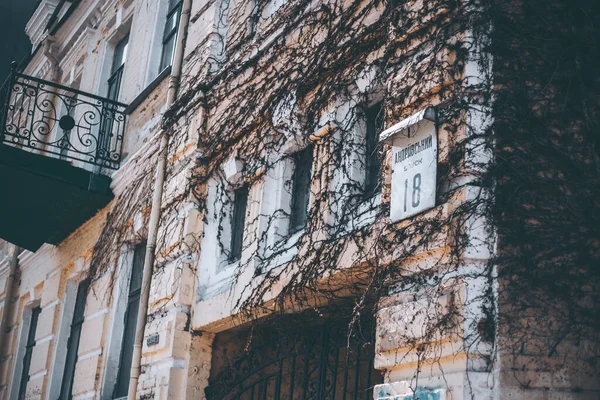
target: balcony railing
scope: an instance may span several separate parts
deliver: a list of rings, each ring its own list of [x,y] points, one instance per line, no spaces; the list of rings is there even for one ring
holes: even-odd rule
[[[37,153],[67,160],[78,161],[93,165],[118,170],[121,159],[121,149],[125,130],[126,116],[124,112],[126,105],[118,102],[13,71],[0,91],[3,97],[4,103],[0,117],[0,142]]]

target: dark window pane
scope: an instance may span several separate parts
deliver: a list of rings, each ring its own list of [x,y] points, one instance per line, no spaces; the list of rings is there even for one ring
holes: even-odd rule
[[[169,9],[166,20],[163,35],[162,43],[163,45],[159,70],[161,71],[165,68],[171,65],[176,43],[177,36],[177,32],[179,25],[181,1],[174,0],[170,0],[169,5]]]
[[[117,69],[124,65],[126,59],[128,46],[128,36],[127,36],[119,42],[115,47],[113,58],[113,62],[111,72],[112,75]]]
[[[166,21],[164,32],[164,36],[166,37],[167,35],[172,34],[175,29],[176,29],[178,20],[179,19],[178,10],[174,10],[176,11],[169,15]]]
[[[130,294],[140,290],[141,286],[143,271],[146,249],[146,242],[143,242],[136,246],[134,250],[133,261],[129,291]]]
[[[245,223],[245,216],[247,207],[248,193],[248,186],[245,186],[234,191],[234,200],[232,217],[231,222],[231,242],[230,259],[231,261],[239,259],[241,256],[243,245],[243,238]]]
[[[74,311],[67,348],[67,352],[64,372],[60,395],[59,399],[71,399],[74,375],[82,326],[84,319],[84,315],[87,293],[87,289],[89,284],[89,280],[83,280],[78,287]]]
[[[135,247],[134,253],[130,285],[127,308],[125,315],[123,339],[121,347],[120,359],[116,384],[113,397],[123,397],[127,396],[133,351],[133,347],[135,339],[135,333],[139,307],[140,292],[142,281],[143,268],[145,253],[146,243],[144,242]]]
[[[111,69],[111,75],[108,80],[108,93],[107,97],[111,100],[117,101],[119,95],[125,61],[126,60],[128,44],[128,35],[115,46],[113,57],[113,61]]]
[[[252,9],[250,17],[249,35],[250,37],[254,36],[257,32],[260,20],[260,6],[258,0],[254,0],[252,3]]]
[[[26,344],[25,353],[23,361],[23,369],[22,371],[20,385],[18,398],[19,400],[24,399],[28,382],[30,378],[29,373],[30,366],[32,354],[33,349],[35,345],[35,335],[37,328],[38,319],[41,312],[41,307],[37,307],[32,310],[29,330]]]
[[[369,195],[374,193],[379,186],[381,165],[379,153],[378,140],[379,134],[383,126],[383,116],[381,103],[379,103],[366,110],[366,132],[365,143],[366,147],[365,172],[365,193]]]
[[[294,154],[294,168],[292,180],[292,199],[290,221],[290,234],[303,228],[306,224],[308,209],[310,190],[311,176],[313,157],[313,150],[312,145]]]
[[[119,101],[118,100],[122,78],[123,66],[116,71],[112,74],[108,81],[108,93],[107,95],[108,99],[115,101]]]
[[[135,331],[139,308],[139,292],[137,295],[130,298],[125,318],[125,328],[122,346],[121,356],[119,365],[117,381],[114,397],[118,398],[128,396],[128,391],[129,381],[132,361],[133,349],[135,338]]]
[[[163,44],[162,56],[159,70],[161,71],[172,63],[173,56],[175,44],[176,35],[173,35],[168,41]]]
[[[171,10],[176,7],[179,7],[181,3],[181,0],[169,0],[169,10]]]

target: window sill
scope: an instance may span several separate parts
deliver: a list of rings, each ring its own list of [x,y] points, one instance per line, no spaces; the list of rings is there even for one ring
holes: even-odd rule
[[[124,110],[125,114],[129,115],[135,111],[141,104],[150,94],[155,89],[161,84],[166,77],[170,75],[172,66],[168,66],[160,72],[156,78],[137,96],[135,98]]]
[[[288,236],[283,238],[274,245],[272,249],[268,250],[267,254],[263,258],[264,261],[256,264],[255,269],[255,276],[260,276],[274,269],[282,266],[291,261],[298,252],[298,242],[301,236],[305,234],[306,230],[303,228],[292,233]]]
[[[217,276],[221,273],[232,268],[239,268],[241,264],[241,258],[238,258],[233,260],[227,259],[224,260],[218,264],[216,270]]]
[[[297,229],[292,232],[285,238],[280,241],[276,246],[276,250],[280,248],[286,249],[287,248],[295,247],[300,237],[305,234],[306,230],[305,227],[300,227],[302,228]]]
[[[352,232],[358,229],[360,229],[375,222],[379,208],[382,203],[382,195],[380,191],[365,199],[361,203],[357,205],[355,217],[344,225],[347,232]]]

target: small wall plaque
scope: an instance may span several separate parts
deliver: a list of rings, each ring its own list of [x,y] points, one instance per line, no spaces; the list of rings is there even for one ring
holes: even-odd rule
[[[152,335],[147,338],[147,346],[151,346],[155,345],[159,343],[159,335],[157,334],[153,335]]]
[[[437,163],[438,144],[437,140],[436,113],[434,108],[429,107],[389,128],[380,134],[380,141],[392,142],[392,171],[390,216],[391,222],[400,221],[435,206],[436,193]]]

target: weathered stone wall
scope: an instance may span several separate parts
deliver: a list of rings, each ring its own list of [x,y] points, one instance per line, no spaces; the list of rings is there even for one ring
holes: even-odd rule
[[[124,139],[121,168],[112,175],[115,200],[80,227],[57,247],[45,245],[34,254],[24,251],[19,260],[20,281],[16,290],[7,349],[1,359],[0,399],[16,398],[20,376],[15,376],[15,359],[24,343],[22,328],[25,308],[38,305],[42,308],[37,329],[26,398],[56,399],[60,388],[70,322],[69,307],[74,307],[74,289],[79,281],[89,275],[90,264],[96,243],[108,234],[104,230],[108,214],[122,206],[124,193],[139,180],[153,181],[152,167],[162,115],[165,110],[168,74],[129,115]],[[59,83],[102,96],[106,95],[113,46],[129,33],[129,46],[119,100],[129,105],[157,77],[167,1],[109,1],[83,0],[54,34],[52,51],[59,61]],[[111,245],[115,250],[104,271],[96,276],[87,298],[73,391],[74,398],[111,398],[123,327],[123,300],[126,296],[133,246],[145,238],[149,204],[138,203],[138,208],[128,211],[126,220],[118,221],[122,241]],[[144,373],[140,381],[140,396],[154,395],[158,398],[182,398],[186,386],[191,345],[201,347],[200,341],[190,338],[188,317],[192,296],[193,277],[174,260],[157,273],[151,300],[152,315],[146,333],[147,337],[159,336],[158,344],[144,347]],[[37,51],[23,72],[47,79],[52,77],[53,67],[41,51]],[[171,181],[178,190],[186,185],[186,166],[179,165],[181,175]],[[179,219],[183,224],[174,241],[180,241],[193,218]],[[8,258],[0,264],[0,278],[4,283],[8,267]],[[195,137],[193,133],[177,146],[189,152],[188,138]],[[136,199],[127,199],[129,204],[136,204]],[[90,168],[80,162],[75,164],[81,167]],[[107,239],[115,239],[112,231]],[[168,191],[167,197],[177,195]]]
[[[221,247],[226,246],[228,221],[215,218],[227,204],[222,187],[235,186],[244,174],[244,163],[261,162],[260,157],[237,157],[254,138],[268,137],[261,129],[259,109],[268,114],[269,102],[280,98],[273,94],[288,76],[279,76],[276,68],[269,69],[265,64],[275,65],[287,63],[285,49],[274,45],[271,53],[268,41],[277,42],[276,31],[273,37],[263,37],[249,43],[227,41],[236,49],[229,51],[223,70],[213,71],[215,81],[191,68],[205,64],[201,45],[189,56],[201,61],[195,63],[190,58],[186,89],[193,93],[193,84],[215,84],[207,94],[208,112],[206,129],[202,131],[201,140],[211,158],[209,169],[214,175],[203,180],[198,190],[206,204],[203,233],[197,269],[198,291],[192,314],[192,328],[202,332],[222,332],[243,321],[237,318],[236,303],[268,276],[255,273],[255,267],[266,271],[282,268],[299,253],[298,259],[309,258],[314,248],[295,248],[262,266],[257,255],[261,240],[269,241],[259,216],[270,215],[262,204],[286,196],[284,186],[269,186],[270,172],[256,167],[256,174],[245,176],[251,184],[247,228],[241,266],[225,265]],[[480,343],[469,349],[472,344],[467,339],[486,318],[474,297],[481,295],[486,279],[474,279],[459,285],[448,283],[448,293],[429,307],[442,308],[450,296],[458,309],[458,332],[426,341],[435,349],[423,359],[423,370],[418,380],[418,391],[439,398],[493,398],[495,387],[492,368],[493,343]],[[398,341],[412,328],[406,325],[406,300],[412,293],[387,297],[381,307],[378,327],[376,367],[385,372],[386,384],[376,389],[376,398],[411,398],[415,388],[414,373],[418,366],[414,343],[407,347]],[[385,126],[389,126],[428,104],[440,105],[440,91],[453,80],[448,76],[439,77],[434,70],[429,77],[415,73],[421,67],[426,68],[431,59],[420,59],[412,54],[430,25],[411,26],[407,21],[405,42],[397,57],[407,59],[404,68],[381,79],[388,99]],[[325,162],[334,134],[316,132],[303,132],[306,137],[313,135],[316,157],[313,193],[322,193],[325,176],[333,167]],[[444,236],[422,253],[415,254],[416,260],[407,261],[398,267],[417,272],[437,262],[444,266],[444,255],[450,254],[452,239]],[[451,146],[455,146],[471,134],[464,123],[457,131],[442,124],[439,128],[440,164],[447,164]],[[485,246],[473,244],[462,253],[465,264],[458,274],[480,275],[490,255]],[[452,200],[421,216],[424,220],[440,213],[446,218],[451,215],[457,205],[480,195],[479,190],[465,187]],[[279,277],[262,298],[267,310],[294,273],[301,269],[299,265]],[[342,100],[324,104],[322,112],[324,121],[328,116],[338,124],[348,106]],[[359,257],[360,249],[350,246],[344,249],[336,266],[340,275]],[[388,205],[390,187],[389,146],[384,160],[382,204]],[[284,30],[285,45],[302,48],[301,22],[296,29]],[[282,153],[295,151],[306,142],[291,143],[273,147]],[[453,51],[448,48],[436,55],[441,65],[455,58]],[[408,303],[417,315],[427,314],[431,309],[418,302]],[[488,239],[481,230],[473,229],[467,233],[478,243]],[[252,60],[234,76],[227,76],[228,68],[236,68],[243,60]],[[244,93],[253,94],[248,88],[261,88],[259,99],[244,99]],[[314,199],[310,200],[327,215],[330,204]],[[427,20],[433,25],[445,18],[444,9]],[[375,223],[374,232],[380,232],[389,222],[385,217]],[[385,262],[393,263],[401,252],[400,248],[385,257]],[[369,86],[369,75],[367,70],[363,81],[350,83],[359,87]],[[302,101],[326,101],[309,92]],[[227,33],[243,35],[244,27],[230,27]],[[201,7],[198,18],[216,11],[210,7]],[[311,37],[317,44],[325,38],[320,32]],[[295,97],[288,106],[303,111],[303,104],[295,104]],[[239,15],[230,20],[242,24],[245,18]],[[458,182],[443,182],[440,187],[458,185]],[[323,77],[316,75],[306,78],[317,82]],[[375,11],[366,24],[379,17]],[[325,236],[324,230],[315,232],[315,237]],[[279,128],[274,115],[272,123],[273,129]],[[297,304],[289,304],[289,310],[298,310]],[[372,60],[376,60],[380,54],[373,50]],[[341,68],[338,75],[341,81],[345,71]],[[423,331],[413,334],[418,341]],[[465,38],[457,33],[455,41]],[[419,90],[411,91],[411,86],[419,86]],[[399,229],[409,223],[397,223]],[[375,241],[371,236],[366,247]],[[249,111],[235,114],[237,109]],[[252,132],[254,122],[259,127]],[[257,55],[256,48],[265,52]],[[475,153],[469,157],[482,157]],[[247,132],[246,138],[239,132]]]
[[[599,5],[586,2],[538,1],[498,1],[494,10],[495,29],[493,52],[496,59],[494,80],[498,88],[494,111],[494,129],[497,139],[497,167],[498,185],[495,214],[499,233],[498,336],[501,398],[591,399],[600,397],[600,343],[598,337],[598,242],[594,227],[598,225],[598,87],[599,77],[595,60],[598,56],[598,47],[590,43],[598,36]]]

